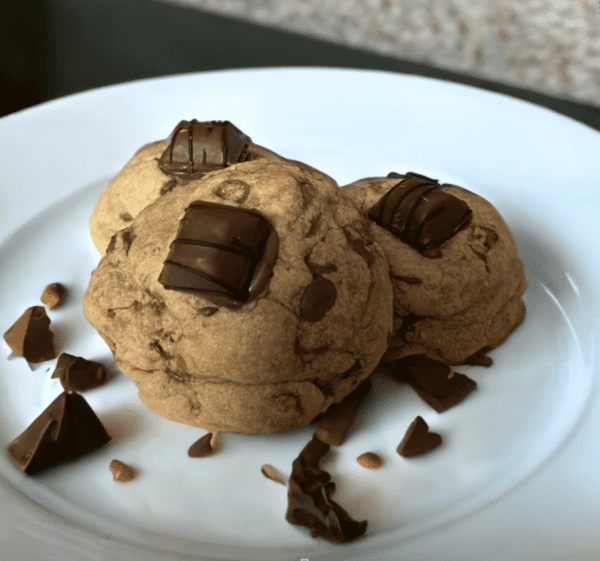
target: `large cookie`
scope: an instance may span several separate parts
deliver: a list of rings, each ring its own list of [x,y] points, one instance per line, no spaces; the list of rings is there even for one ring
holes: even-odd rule
[[[433,257],[400,240],[396,235],[372,221],[370,228],[372,236],[381,246],[389,259],[394,293],[394,337],[384,358],[391,360],[414,354],[425,354],[431,358],[452,365],[477,362],[486,351],[498,345],[523,319],[525,310],[522,295],[526,287],[526,280],[514,240],[506,224],[493,206],[483,198],[458,186],[443,184],[440,189],[467,203],[473,213],[470,221],[441,245],[438,257]],[[393,178],[367,178],[346,186],[342,191],[366,213],[406,176]]]
[[[84,313],[113,351],[118,367],[136,382],[142,401],[154,411],[170,419],[210,430],[249,433],[271,433],[302,426],[353,390],[372,373],[386,349],[392,326],[392,291],[387,260],[380,247],[367,234],[368,223],[331,178],[299,162],[279,163],[262,160],[237,164],[173,188],[142,209],[130,225],[113,236],[108,251],[94,272],[84,298]],[[187,207],[196,200],[258,211],[277,232],[280,244],[270,280],[253,300],[236,308],[216,305],[200,295],[167,289],[158,281]]]
[[[214,149],[215,139],[221,141],[221,130],[230,130],[245,141],[246,150],[230,155],[229,161],[235,161],[241,158],[245,161],[252,161],[262,159],[274,161],[286,161],[281,156],[261,146],[254,144],[250,139],[230,123],[214,121],[208,122],[182,121],[174,130],[168,139],[151,143],[143,146],[111,181],[99,199],[90,220],[90,231],[95,247],[101,255],[105,254],[106,248],[113,234],[129,225],[142,209],[166,192],[189,180],[189,173],[170,173],[167,166],[161,166],[161,157],[172,147],[177,137],[181,140],[182,133],[189,131],[191,123],[195,123],[196,129],[204,129],[211,132],[199,142],[192,146],[192,152],[206,152],[206,144],[213,151],[212,160],[222,160],[221,168],[229,165],[227,156]]]

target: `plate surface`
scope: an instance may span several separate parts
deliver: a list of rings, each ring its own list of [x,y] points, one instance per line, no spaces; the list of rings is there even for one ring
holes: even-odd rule
[[[6,360],[11,350],[0,342],[0,536],[5,554],[17,559],[112,560],[232,559],[275,560],[436,558],[441,559],[594,559],[600,555],[596,522],[600,516],[598,356],[600,251],[599,133],[557,114],[501,95],[435,80],[376,72],[315,69],[273,69],[197,74],[143,81],[96,90],[47,103],[0,120],[3,163],[0,172],[0,329],[3,334],[28,306],[36,305],[46,283],[61,282],[69,288],[69,301],[49,314],[62,351],[107,363],[112,375],[107,385],[83,394],[114,438],[110,444],[93,454],[35,477],[22,475],[4,449],[60,392],[59,382],[50,379],[56,360],[30,370],[23,359]],[[314,540],[285,521],[286,488],[262,477],[259,466],[268,462],[285,474],[313,431],[309,427],[278,435],[256,437],[224,434],[222,452],[208,459],[189,459],[186,449],[205,432],[164,420],[140,405],[134,384],[113,366],[109,350],[82,315],[81,300],[98,257],[89,238],[88,219],[107,182],[143,144],[166,137],[180,119],[229,119],[259,144],[323,170],[342,185],[363,177],[411,170],[474,190],[494,203],[514,233],[529,281],[526,320],[492,355],[494,366],[458,369],[476,380],[479,388],[462,403],[440,415],[382,373],[376,376],[374,391],[360,408],[358,423],[348,440],[322,463],[338,484],[335,497],[355,518],[369,520],[368,535],[353,544],[337,546]],[[398,457],[395,448],[415,415],[422,415],[445,444],[431,454],[409,460]],[[140,477],[125,486],[114,483],[107,466],[114,457],[137,467]],[[384,467],[371,472],[359,467],[354,458],[369,450],[384,457]]]

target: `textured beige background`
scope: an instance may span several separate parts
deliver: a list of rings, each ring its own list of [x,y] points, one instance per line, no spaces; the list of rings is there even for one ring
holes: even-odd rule
[[[476,76],[600,106],[600,0],[540,0],[495,2],[490,0],[194,0],[162,0],[171,3],[189,6],[331,41],[409,60],[428,63],[447,69],[467,72]]]

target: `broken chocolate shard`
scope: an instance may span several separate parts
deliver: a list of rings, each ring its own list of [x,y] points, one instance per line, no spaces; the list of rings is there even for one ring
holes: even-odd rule
[[[403,457],[408,457],[418,455],[428,451],[438,446],[442,441],[440,434],[429,431],[429,427],[422,417],[417,416],[407,430],[404,437],[397,448],[398,454]]]
[[[315,436],[322,442],[334,446],[340,446],[346,439],[355,421],[359,407],[371,388],[371,380],[367,379],[348,395],[340,402],[332,404],[326,411],[315,418],[312,422],[316,427]]]
[[[251,139],[243,133],[229,121],[217,121],[201,122],[194,119],[190,121],[183,120],[176,127],[170,137],[170,143],[158,161],[159,168],[167,175],[175,175],[200,177],[212,171],[225,168],[230,165],[245,161],[248,156]]]
[[[271,224],[257,211],[203,201],[195,201],[189,205],[180,224],[178,233],[171,245],[170,250],[158,280],[166,289],[183,291],[198,294],[214,304],[235,307],[251,300],[262,291],[272,274],[278,251],[278,236]]]
[[[423,252],[439,246],[464,227],[472,218],[472,211],[464,201],[442,190],[435,180],[409,172],[413,174],[403,179],[367,211],[371,219],[419,251]],[[431,256],[430,252],[425,256]]]
[[[337,503],[330,498],[335,489],[335,484],[331,479],[330,474],[320,469],[319,464],[321,460],[329,450],[329,445],[323,443],[313,436],[292,465],[292,473],[289,479],[288,498],[288,505],[286,516],[288,522],[309,528],[313,537],[321,537],[329,541],[337,543],[345,543],[361,537],[366,531],[367,521],[359,522],[351,518],[349,514]]]
[[[64,390],[72,392],[81,392],[101,386],[107,381],[107,372],[105,366],[99,363],[65,353],[63,353],[59,356],[55,370],[52,375],[52,378],[59,378]]]
[[[59,464],[76,459],[103,446],[111,440],[103,425],[83,397],[75,393],[63,392],[40,414],[24,432],[8,445],[7,450],[19,464],[25,473],[32,475]]]
[[[9,329],[4,335],[5,340],[15,355],[24,357],[29,363],[38,363],[56,358],[57,354],[54,345],[54,334],[49,329],[50,321],[43,306],[35,306],[27,309],[22,315]]]
[[[316,322],[322,320],[328,312],[335,304],[337,294],[335,286],[333,282],[317,274],[305,289],[300,302],[300,317],[307,322]]]
[[[464,375],[456,372],[452,373],[449,367],[424,355],[412,355],[397,361],[391,372],[397,379],[409,383],[420,397],[439,413],[443,412],[460,401],[476,387],[476,382]]]

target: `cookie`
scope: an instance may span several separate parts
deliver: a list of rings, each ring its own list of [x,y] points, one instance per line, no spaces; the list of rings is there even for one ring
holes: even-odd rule
[[[113,235],[106,253],[93,273],[84,298],[84,314],[112,349],[118,367],[136,383],[141,400],[162,417],[211,430],[258,434],[276,432],[301,427],[348,394],[370,375],[386,350],[392,327],[392,291],[388,262],[381,248],[369,237],[367,220],[330,177],[302,163],[259,160],[236,164],[190,181],[160,195],[141,210],[128,226]],[[194,206],[224,205],[261,214],[278,235],[278,247],[270,278],[258,294],[236,308],[211,302],[212,296],[169,288],[159,282],[172,248],[172,242],[185,230],[182,221]]]
[[[487,201],[474,193],[455,185],[443,184],[441,190],[465,202],[471,210],[470,219],[429,255],[374,222],[370,221],[370,232],[389,258],[391,275],[394,291],[394,335],[384,359],[393,360],[414,354],[422,354],[446,364],[457,365],[481,360],[481,355],[502,342],[524,317],[525,309],[522,297],[526,284],[523,268],[514,240],[507,226],[495,208]],[[346,186],[342,190],[366,215],[388,192],[408,176],[389,178],[367,178]]]
[[[195,129],[197,140],[192,145],[192,156],[202,155],[198,159],[219,162],[202,166],[204,172],[222,168],[241,158],[245,161],[261,160],[284,161],[282,157],[261,146],[254,144],[250,139],[230,123],[217,121],[201,122],[193,120],[180,122],[168,139],[151,143],[140,148],[127,164],[111,181],[99,199],[90,220],[90,231],[95,247],[101,255],[105,254],[107,246],[113,234],[129,225],[142,209],[166,192],[176,189],[187,181],[193,173],[179,170],[172,163],[174,144],[175,164],[178,156],[183,159],[180,148],[180,144],[186,144],[185,134]],[[231,154],[227,154],[228,147],[223,142],[223,131],[231,131],[235,138],[244,140],[247,149]],[[214,144],[223,143],[220,150]],[[196,171],[196,176],[202,174]]]

